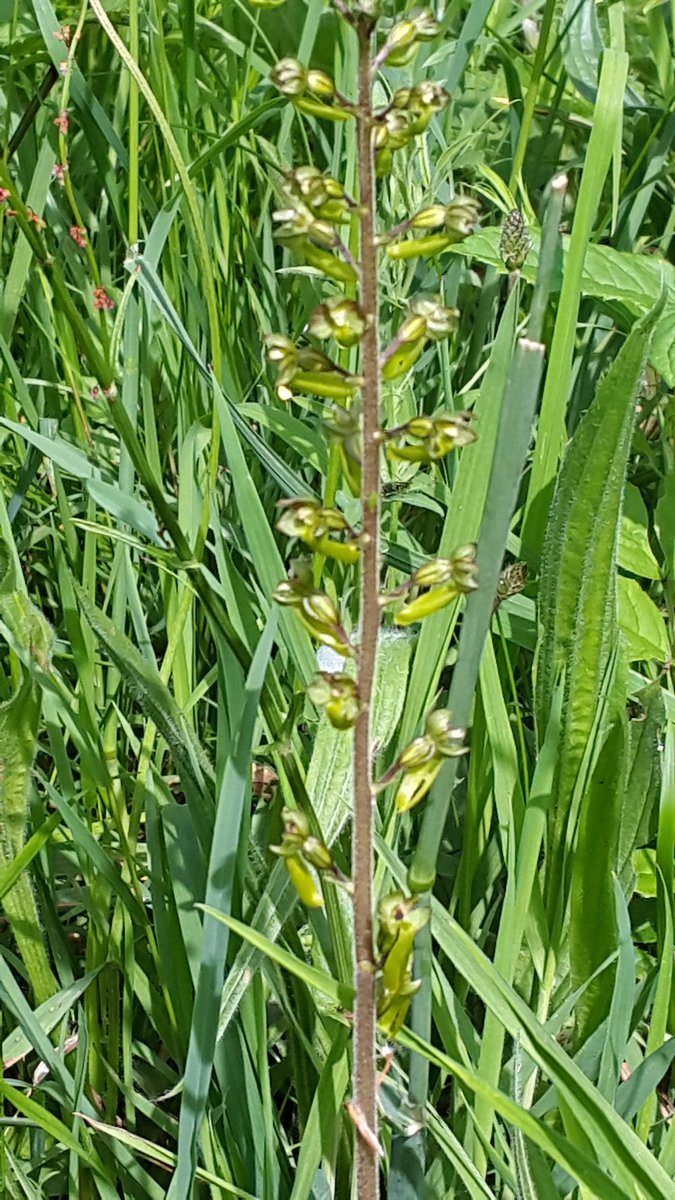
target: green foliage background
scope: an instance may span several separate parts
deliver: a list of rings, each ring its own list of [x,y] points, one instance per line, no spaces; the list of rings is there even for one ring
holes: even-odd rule
[[[311,812],[345,872],[350,862],[350,747],[303,698],[316,658],[304,631],[269,601],[290,554],[274,527],[280,497],[320,494],[358,524],[358,504],[339,474],[314,401],[284,407],[263,362],[262,336],[275,331],[298,340],[324,285],[272,241],[283,168],[311,161],[355,190],[354,131],[300,119],[266,81],[273,62],[290,53],[332,73],[344,94],[355,95],[354,38],[321,0],[292,0],[270,13],[239,2],[129,0],[86,5],[0,0],[2,186],[14,190],[0,207],[0,528],[2,536],[0,723],[2,1103],[1,1169],[5,1196],[164,1197],[177,1160],[170,1196],[349,1197],[355,1132],[349,1118],[351,939],[348,900],[327,885],[324,911],[304,911],[268,845],[278,840],[283,803]],[[457,336],[428,349],[411,375],[384,391],[386,425],[442,409],[474,409],[477,442],[432,469],[389,463],[383,485],[387,588],[428,559],[498,529],[486,496],[496,477],[518,493],[505,561],[527,563],[528,583],[496,609],[480,667],[468,756],[452,782],[442,774],[429,803],[442,813],[430,932],[418,965],[433,1034],[421,1038],[418,1009],[381,1087],[387,1196],[658,1199],[675,1195],[673,926],[675,803],[672,649],[675,558],[673,171],[673,13],[668,5],[451,0],[442,13],[442,36],[388,83],[435,79],[453,94],[422,148],[397,156],[379,191],[381,228],[464,191],[482,199],[482,229],[440,259],[381,264],[382,330],[388,341],[412,295],[433,293],[461,310]],[[462,616],[454,607],[429,619],[413,637],[384,629],[375,719],[382,772],[452,683]],[[535,434],[522,475],[509,418],[521,398],[513,348],[528,326],[550,180],[564,170],[568,183],[543,329],[547,358]],[[403,887],[420,835],[421,811],[395,823],[390,789],[380,797],[378,888]],[[535,244],[518,282],[507,279],[498,254],[499,225],[514,202],[526,213]],[[353,573],[329,560],[316,568],[351,629],[357,616]],[[82,25],[71,73],[61,27]],[[97,286],[116,303],[112,311],[94,309]],[[274,785],[260,795],[262,767]]]

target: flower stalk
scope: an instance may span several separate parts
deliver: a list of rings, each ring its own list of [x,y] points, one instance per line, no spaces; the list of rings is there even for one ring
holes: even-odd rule
[[[374,22],[368,15],[360,15],[355,25],[358,37],[358,108],[357,127],[360,227],[361,290],[360,301],[366,325],[362,343],[362,472],[361,485],[363,538],[362,543],[360,593],[361,634],[357,660],[357,679],[361,707],[354,730],[353,776],[354,780],[354,816],[352,873],[354,892],[355,982],[354,1047],[354,1083],[353,1100],[364,1128],[370,1131],[372,1138],[357,1134],[357,1195],[376,1200],[379,1194],[379,1177],[376,1048],[377,1001],[373,927],[374,897],[374,793],[371,721],[377,647],[380,623],[379,585],[380,571],[380,391],[377,251],[375,221],[376,208],[372,92],[372,49]]]

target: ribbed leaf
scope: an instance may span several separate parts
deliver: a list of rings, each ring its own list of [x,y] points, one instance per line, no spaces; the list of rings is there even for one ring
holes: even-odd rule
[[[571,891],[570,934],[570,960],[572,985],[575,989],[590,981],[574,1009],[578,1043],[583,1043],[609,1012],[616,966],[610,965],[592,980],[592,975],[616,948],[617,938],[613,876],[617,868],[619,823],[625,772],[626,736],[625,721],[622,713],[612,725],[582,800],[577,848],[574,860]]]
[[[557,774],[553,791],[553,840],[558,845],[568,816],[573,791],[594,723],[603,679],[617,638],[616,585],[617,542],[624,483],[634,424],[636,398],[653,331],[664,300],[635,327],[597,391],[597,397],[575,431],[562,464],[547,531],[541,574],[536,686],[537,720],[540,735],[546,727],[555,683],[561,672],[566,671]]]

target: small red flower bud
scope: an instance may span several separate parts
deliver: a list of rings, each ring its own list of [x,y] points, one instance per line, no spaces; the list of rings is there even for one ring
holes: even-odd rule
[[[114,302],[108,295],[104,287],[97,287],[94,292],[94,308],[98,310],[112,310],[115,306]]]

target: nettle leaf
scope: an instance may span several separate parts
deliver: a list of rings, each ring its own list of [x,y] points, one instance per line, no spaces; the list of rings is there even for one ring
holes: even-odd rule
[[[669,654],[668,634],[665,622],[654,602],[637,580],[620,577],[618,583],[618,614],[619,626],[627,647],[630,661],[648,661],[654,659],[660,662],[665,662]]]
[[[618,549],[618,564],[621,568],[641,577],[655,580],[660,578],[661,573],[658,564],[650,546],[648,532],[648,513],[640,492],[634,485],[626,483]]]

